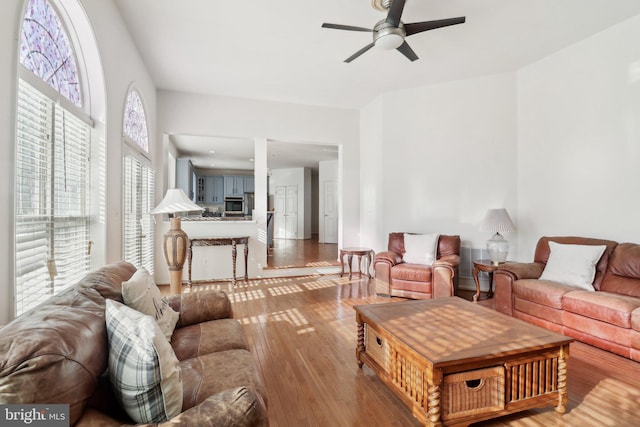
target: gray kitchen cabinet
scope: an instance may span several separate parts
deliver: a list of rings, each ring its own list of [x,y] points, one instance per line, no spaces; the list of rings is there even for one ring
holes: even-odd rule
[[[222,204],[224,201],[224,176],[212,176],[207,178],[210,179],[207,183],[207,191],[211,190],[210,191],[211,197],[207,196],[207,202],[217,204]]]
[[[245,176],[244,187],[244,192],[254,192],[255,185],[254,184],[255,179],[254,176]]]
[[[243,197],[245,190],[245,177],[238,175],[225,175],[224,178],[224,197]]]
[[[206,203],[207,201],[206,194],[207,196],[207,177],[203,176],[197,176],[197,190],[196,203]]]
[[[176,188],[182,189],[189,199],[196,203],[196,181],[197,177],[192,163],[189,158],[178,158],[176,161]]]

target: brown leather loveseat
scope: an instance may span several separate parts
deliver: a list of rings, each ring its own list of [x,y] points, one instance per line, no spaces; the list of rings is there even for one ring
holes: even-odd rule
[[[118,426],[134,424],[116,402],[107,371],[109,348],[105,319],[106,299],[122,302],[121,283],[130,279],[136,269],[130,263],[118,262],[101,268],[85,276],[78,284],[18,317],[0,329],[0,403],[25,404],[69,404],[70,426]],[[160,425],[173,426],[268,426],[265,400],[265,389],[252,358],[240,323],[232,317],[231,303],[225,293],[215,290],[203,290],[168,297],[169,305],[180,314],[170,343],[179,362],[183,392],[182,412]]]
[[[640,362],[640,245],[631,243],[618,243],[613,241],[580,237],[541,237],[537,243],[533,263],[509,263],[502,266],[494,273],[496,310],[529,322],[572,337],[584,342]],[[570,284],[540,279],[551,254],[550,242],[568,245],[603,245],[607,247],[597,262],[591,289],[584,289]]]
[[[404,232],[391,232],[388,239],[388,250],[377,254],[374,259],[374,267],[376,283],[376,290],[378,294],[416,299],[429,299],[454,296],[456,287],[458,266],[460,262],[460,237],[456,235],[439,235],[437,245],[437,253],[433,264],[421,264],[405,262],[403,258],[406,253],[405,249]]]

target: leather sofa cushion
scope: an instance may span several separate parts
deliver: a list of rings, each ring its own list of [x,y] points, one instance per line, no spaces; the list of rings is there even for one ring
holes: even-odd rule
[[[203,402],[207,397],[226,390],[238,387],[247,386],[255,390],[264,397],[268,396],[256,369],[250,352],[242,349],[236,349],[214,353],[183,361],[179,364],[182,370],[183,388],[183,411]]]
[[[514,310],[520,313],[523,313],[552,323],[561,324],[562,318],[562,311],[551,307],[547,305],[538,304],[534,302],[516,297],[514,299]]]
[[[572,336],[580,341],[589,342],[588,337],[594,337],[598,339],[611,342],[625,347],[629,347],[631,343],[632,330],[613,325],[609,323],[587,317],[567,311],[563,311],[563,322],[565,334]],[[572,330],[572,333],[568,333],[568,330]]]
[[[216,352],[234,349],[243,349],[248,350],[248,344],[240,322],[235,319],[219,319],[175,329],[170,343],[180,361]]]
[[[62,403],[70,405],[70,425],[74,424],[84,409],[86,402],[94,393],[98,378],[106,368],[108,353],[104,312],[105,308],[104,300],[96,290],[86,288],[78,290],[72,289],[52,298],[46,303],[18,317],[0,330],[0,403]]]
[[[601,291],[596,292],[588,291],[573,291],[564,295],[563,300],[563,307],[566,311],[614,325],[624,328],[631,328],[631,313],[636,309],[640,308],[640,299],[633,298]]]
[[[513,294],[519,298],[537,303],[546,306],[561,310],[563,308],[562,303],[562,297],[568,292],[576,290],[577,288],[555,282],[535,279],[524,279],[513,282]]]
[[[397,280],[427,282],[431,282],[432,278],[432,268],[430,265],[414,264],[402,263],[393,267],[391,274],[392,279]]]
[[[429,282],[413,281],[394,279],[391,288],[395,291],[404,291],[405,293],[394,292],[394,296],[399,296],[405,298],[419,298],[427,297],[431,298],[433,294],[433,283]],[[422,294],[424,295],[417,295]]]
[[[640,245],[629,243],[621,243],[616,247],[609,260],[609,266],[601,285],[601,290],[609,292],[637,297],[640,297]]]

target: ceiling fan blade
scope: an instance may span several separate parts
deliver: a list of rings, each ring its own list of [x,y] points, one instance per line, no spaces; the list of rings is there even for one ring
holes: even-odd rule
[[[402,45],[397,48],[398,52],[399,51],[412,62],[418,59],[418,57],[416,54],[408,44],[405,40]]]
[[[355,53],[344,61],[345,63],[349,63],[363,54],[373,47],[376,44],[372,42]]]
[[[405,4],[405,0],[393,0],[390,7],[389,6],[389,11],[386,19],[386,23],[393,25],[395,27],[399,27],[401,18]]]
[[[418,33],[426,31],[453,25],[461,24],[466,21],[466,17],[460,17],[456,18],[453,18],[438,20],[429,21],[414,23],[405,24],[405,30],[407,36]]]
[[[339,24],[323,23],[321,28],[326,28],[342,30],[354,31],[367,32],[373,32],[373,30],[368,28],[361,27],[355,26],[343,25]]]

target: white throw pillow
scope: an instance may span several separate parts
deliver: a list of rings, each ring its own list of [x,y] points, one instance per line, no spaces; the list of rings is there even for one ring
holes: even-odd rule
[[[437,255],[437,248],[439,236],[438,234],[412,234],[404,233],[404,244],[405,252],[403,259],[406,263],[432,265],[435,260]]]
[[[178,360],[173,350],[154,319],[113,300],[107,299],[105,314],[109,344],[109,354],[108,363],[110,379],[116,398],[130,417],[137,423],[160,423],[168,420],[181,413],[183,400],[183,391],[181,373]]]
[[[549,258],[540,279],[554,281],[579,287],[586,290],[594,291],[593,284],[595,276],[597,263],[606,249],[606,245],[591,245],[561,244],[551,241],[549,241],[550,253]]]
[[[122,294],[124,302],[126,305],[142,313],[153,317],[158,323],[166,338],[170,341],[177,322],[179,317],[179,313],[172,309],[166,300],[162,296],[160,291],[148,271],[144,268],[139,268],[128,281],[122,283]]]

